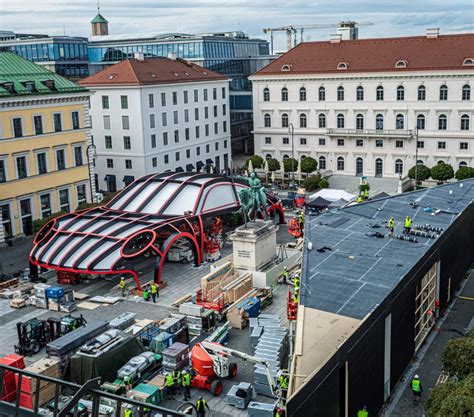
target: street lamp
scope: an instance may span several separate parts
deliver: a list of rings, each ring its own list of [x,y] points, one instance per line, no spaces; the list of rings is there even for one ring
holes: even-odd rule
[[[88,166],[88,171],[90,187],[91,198],[91,202],[94,203],[95,201],[95,195],[93,192],[92,182],[91,169],[91,151],[92,153],[92,164],[97,156],[96,150],[96,146],[92,143],[87,146],[86,150]]]
[[[414,128],[414,136],[413,134],[415,141],[415,182],[414,189],[417,190],[417,175],[418,157],[418,128],[416,125]]]
[[[294,188],[294,179],[295,181],[294,174],[294,160],[295,162],[294,155],[294,125],[291,123],[289,123],[289,132],[291,135],[292,156],[291,166],[292,174],[292,178],[291,187],[289,188]]]

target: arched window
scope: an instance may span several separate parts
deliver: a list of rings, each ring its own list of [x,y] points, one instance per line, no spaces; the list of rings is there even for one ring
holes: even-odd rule
[[[364,128],[364,116],[361,114],[357,114],[356,119],[356,129],[359,130],[363,130]]]
[[[406,68],[407,66],[407,61],[403,60],[398,60],[395,65],[396,68]]]
[[[347,63],[343,62],[341,62],[337,65],[337,69],[340,70],[346,70],[348,67]]]
[[[286,153],[283,157],[283,160],[285,160],[289,159],[289,157]]]
[[[470,126],[470,119],[468,115],[465,114],[461,116],[461,120],[460,129],[463,130],[469,130]]]
[[[405,97],[405,91],[404,87],[400,85],[400,86],[397,87],[397,100],[399,101],[403,101]]]
[[[437,162],[437,165],[441,165],[446,163],[442,160],[441,160]]]
[[[264,116],[264,127],[271,127],[271,118],[270,114],[266,113]]]
[[[377,158],[375,161],[375,176],[378,177],[382,177],[383,175],[383,162],[381,158]]]
[[[301,87],[300,90],[299,94],[300,98],[300,101],[306,101],[306,89],[305,87]]]
[[[401,159],[397,159],[395,162],[395,173],[401,175],[403,174],[403,161]]]
[[[281,101],[288,101],[288,90],[285,86],[283,89],[282,87],[281,94]]]
[[[424,161],[420,160],[417,160],[416,163],[418,165],[424,165]]]
[[[364,90],[362,86],[358,86],[356,90],[356,100],[359,101],[363,101],[364,99]]]
[[[404,129],[404,116],[402,114],[398,114],[396,117],[396,129]]]
[[[266,160],[271,159],[272,159],[272,155],[270,154],[266,154],[265,158]]]
[[[467,167],[467,162],[463,161],[460,161],[459,164],[459,168],[466,167]]]
[[[376,130],[383,130],[384,128],[384,118],[382,114],[377,114],[376,117]]]
[[[425,128],[425,116],[421,114],[417,116],[417,128],[420,130],[424,130]]]
[[[426,89],[424,85],[420,85],[418,88],[418,99],[419,101],[423,101],[426,100]]]
[[[284,64],[283,66],[282,64],[281,71],[290,71],[291,69],[290,65],[286,64]]]
[[[325,114],[321,113],[318,117],[319,128],[325,128],[326,126],[326,118]]]
[[[443,114],[440,114],[438,118],[438,130],[447,130],[447,116]]]
[[[462,87],[462,100],[470,100],[471,94],[471,90],[470,85],[467,84]]]
[[[269,88],[264,88],[263,93],[263,101],[267,101],[266,102],[270,101],[270,92]]]
[[[363,175],[363,159],[360,157],[359,156],[356,160],[356,175],[359,176]]]
[[[306,114],[302,113],[304,114],[301,114],[299,120],[300,118],[300,128],[306,128],[307,126],[307,118]]]
[[[463,61],[463,65],[474,65],[474,60],[472,58],[468,58]]]
[[[337,90],[337,100],[340,101],[344,101],[344,88],[341,86],[339,86]]]
[[[443,100],[448,100],[448,87],[446,85],[442,85],[440,88],[439,95],[439,99],[445,101]]]
[[[325,88],[321,86],[319,89],[319,91],[318,95],[319,101],[325,101]]]
[[[283,115],[282,113],[281,121],[282,127],[287,128],[289,125],[289,121],[288,114],[284,113]]]
[[[325,170],[326,168],[326,158],[324,156],[320,156],[319,159],[319,169],[321,170]]]
[[[337,160],[337,170],[340,171],[344,171],[344,168],[345,162],[343,157],[338,157]]]
[[[345,123],[344,122],[344,115],[342,114],[338,114],[337,117],[337,128],[344,128]]]
[[[376,100],[379,101],[383,101],[384,99],[384,90],[383,86],[378,86],[376,90]]]

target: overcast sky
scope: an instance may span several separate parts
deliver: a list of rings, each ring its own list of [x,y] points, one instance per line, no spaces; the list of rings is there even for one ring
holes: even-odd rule
[[[110,34],[149,32],[181,32],[192,33],[240,30],[250,35],[265,38],[261,30],[265,27],[274,27],[292,24],[336,23],[342,20],[355,20],[361,22],[374,22],[373,26],[360,27],[360,37],[401,36],[423,34],[426,27],[441,27],[441,33],[474,31],[474,0],[468,0],[299,0],[100,0],[101,12],[108,20]],[[0,29],[24,32],[90,36],[89,22],[96,15],[97,0],[0,0]],[[333,29],[305,31],[305,40],[315,40],[328,39]],[[285,47],[285,34],[279,33],[275,38],[276,49]]]

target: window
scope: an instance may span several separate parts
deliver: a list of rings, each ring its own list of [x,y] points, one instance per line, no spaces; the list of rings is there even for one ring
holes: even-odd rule
[[[358,86],[356,90],[356,100],[359,101],[363,101],[364,99],[364,90],[362,86]]]
[[[396,129],[404,129],[404,116],[402,114],[398,114],[396,117]]]
[[[42,153],[37,153],[36,157],[37,161],[37,169],[38,175],[39,175],[47,173],[47,156],[45,152],[40,152]],[[1,179],[0,182],[2,182]],[[0,163],[2,162],[1,160]],[[0,175],[1,177],[1,173]]]
[[[269,88],[264,88],[263,93],[263,101],[267,101],[266,102],[270,101],[270,92]]]
[[[176,91],[172,92],[172,101],[173,105],[177,105],[178,101],[178,96]]]
[[[446,130],[447,128],[447,116],[443,114],[441,114],[438,118],[438,129],[441,130]]]
[[[77,204],[79,205],[86,202],[87,198],[86,193],[86,186],[85,184],[81,184],[76,187],[77,195]]]
[[[103,122],[104,130],[109,130],[111,129],[111,125],[110,116],[106,115],[104,115],[103,118]]]
[[[199,126],[196,126],[195,129],[195,135],[196,139],[199,139],[200,135],[200,130]]]
[[[207,119],[209,118],[209,109],[208,107],[204,107],[204,118]]]
[[[282,87],[281,94],[281,101],[288,101],[288,90],[285,86],[283,89]]]
[[[383,140],[381,139],[376,139],[375,143],[375,147],[383,147]]]
[[[305,138],[300,138],[300,145],[307,145],[307,139]]]
[[[364,128],[364,116],[362,114],[358,114],[356,117],[356,129],[359,130],[363,130]]]
[[[363,141],[364,143],[363,139],[356,139],[356,146],[359,147],[363,147]]]
[[[213,100],[217,100],[217,88],[213,88]]]
[[[383,130],[384,128],[384,118],[382,114],[377,114],[376,117],[376,130]]]
[[[438,141],[437,148],[441,150],[447,149],[446,148],[446,142],[444,141]]]
[[[214,117],[217,117],[218,115],[218,108],[216,104],[213,108]]]
[[[460,144],[459,149],[462,150],[468,150],[468,142],[460,142]]]
[[[467,58],[463,61],[463,65],[474,65],[474,60],[471,58]]]
[[[63,149],[60,149],[56,150],[56,160],[57,170],[62,170],[66,169],[65,150]]]
[[[397,89],[397,101],[403,101],[405,98],[405,90],[403,86],[398,86]]]
[[[338,63],[337,68],[339,70],[346,70],[348,67],[347,63],[343,62],[339,62],[341,63]]]
[[[107,96],[102,96],[102,109],[109,109],[109,97]]]
[[[190,149],[186,149],[186,157],[188,160],[191,156],[191,152]]]
[[[205,136],[208,137],[210,133],[209,124],[206,124],[205,127]]]
[[[184,104],[187,104],[188,102],[188,91],[183,91],[183,98]]]
[[[344,146],[345,142],[345,140],[343,139],[337,139],[337,146],[342,146],[340,147]]]
[[[20,156],[16,158],[17,171],[17,175],[18,179],[20,179],[27,178],[28,174],[27,167],[27,163],[26,156]]]
[[[128,169],[132,169],[132,160],[129,159],[125,159],[125,168]]]
[[[185,139],[186,141],[190,140],[190,130],[189,128],[185,128]]]
[[[199,98],[198,90],[194,90],[194,102],[198,102]]]
[[[162,124],[163,128],[165,126],[167,126],[167,113],[163,112],[162,115]]]
[[[209,153],[210,151],[210,146],[208,143],[206,146],[206,153]]]
[[[62,118],[60,113],[54,113],[53,116],[54,132],[58,132],[62,131]]]
[[[151,146],[152,148],[156,148],[156,134],[152,134],[150,140],[151,138]]]
[[[319,138],[318,142],[319,144],[319,146],[325,146],[326,144],[326,139],[324,138]]]
[[[423,101],[426,100],[426,90],[425,86],[421,85],[418,88],[418,99],[419,101]]]
[[[60,211],[70,212],[69,199],[69,191],[66,189],[59,191],[59,195]]]
[[[174,130],[174,141],[175,143],[179,143],[179,130]]]
[[[198,147],[200,146],[196,147],[196,155],[199,156],[200,156],[200,147]]]
[[[215,122],[214,125],[214,134],[216,134],[217,136],[218,132],[218,122]]]
[[[150,128],[154,129],[156,125],[155,120],[155,114],[151,114],[149,115],[150,123]]]
[[[12,120],[13,130],[13,134],[15,138],[24,136],[23,135],[22,126],[22,119],[20,118],[13,118]]]
[[[300,118],[300,128],[306,128],[307,126],[307,118],[306,114],[302,113],[304,114],[301,114],[299,120]]]
[[[114,164],[113,159],[107,158],[106,161],[107,168],[113,168],[114,166]]]
[[[219,149],[219,143],[217,142],[215,142],[215,150],[218,151]]]
[[[383,162],[381,158],[377,158],[375,161],[375,176],[378,177],[382,177],[383,175]]]
[[[176,152],[175,155],[175,159],[177,163],[180,159],[180,152]]]
[[[270,114],[266,113],[264,116],[264,127],[271,127],[271,118]]]
[[[344,115],[342,114],[338,114],[337,117],[337,128],[344,128]]]
[[[112,149],[112,136],[105,136],[105,148],[108,149]]]
[[[318,124],[319,128],[325,128],[326,126],[326,118],[325,114],[321,113],[318,117]]]
[[[344,88],[341,86],[339,86],[337,90],[337,101],[344,101]]]
[[[417,141],[417,145],[418,149],[424,149],[424,141]]]
[[[78,111],[75,111],[71,112],[72,125],[72,129],[76,130],[80,128],[79,113]]]
[[[285,113],[282,115],[281,122],[282,127],[286,128],[290,125],[289,124],[288,114]]]
[[[397,159],[395,162],[395,173],[401,175],[403,174],[403,161],[401,159]]]
[[[306,90],[303,86],[301,89],[300,87],[299,98],[300,96],[300,101],[306,101]]]
[[[379,101],[383,101],[384,99],[384,88],[382,86],[378,86],[376,90],[376,100]]]
[[[471,90],[470,85],[467,84],[462,87],[462,100],[470,100],[471,92]]]
[[[319,159],[319,169],[322,170],[326,169],[326,158],[324,156],[320,156]]]
[[[324,87],[320,87],[318,93],[318,97],[319,101],[325,101],[325,89]]]
[[[196,121],[199,120],[199,108],[195,108],[194,110],[195,114],[195,119]]]
[[[164,107],[166,106],[166,94],[167,93],[163,92],[161,94],[161,106]]]
[[[178,124],[178,111],[176,110],[177,111],[173,111],[173,122],[174,124]]]
[[[157,159],[158,158],[154,157],[152,159],[152,167],[157,167]]]
[[[37,135],[43,134],[43,121],[42,116],[38,115],[33,117],[35,133]]]
[[[417,128],[420,130],[424,130],[425,128],[425,116],[421,114],[417,116]]]
[[[82,146],[78,146],[74,147],[74,154],[75,166],[82,166],[83,164],[83,157]]]
[[[464,161],[460,161],[458,167],[459,165],[459,168],[467,167],[467,165],[468,167],[467,162]]]
[[[128,96],[125,95],[121,95],[120,98],[121,105],[121,109],[128,109]]]
[[[271,145],[272,141],[271,137],[265,137],[265,144],[269,145],[270,143]]]
[[[222,107],[222,112],[223,116],[226,116],[226,104],[223,104]]]
[[[124,136],[123,138],[123,142],[124,150],[130,150],[131,148],[131,143],[130,136]]]
[[[470,126],[470,119],[468,115],[464,114],[463,116],[462,114],[460,121],[461,119],[460,129],[463,130],[469,130]]]
[[[289,159],[289,155],[284,154],[286,155],[283,156],[283,160],[285,160]]]
[[[225,121],[223,121],[223,132],[227,132],[227,122]]]
[[[166,154],[164,156],[164,164],[168,164],[169,162],[169,156],[170,155]]]
[[[40,201],[41,217],[44,218],[49,216],[52,214],[51,205],[51,198],[50,194],[42,194],[44,195],[40,195]]]
[[[339,171],[343,171],[344,169],[344,158],[342,157],[338,157],[337,160],[337,170]]]
[[[128,130],[130,129],[129,120],[129,116],[122,115],[122,129],[124,130]]]
[[[226,97],[226,88],[224,87],[222,87],[221,92],[222,99],[225,99]]]
[[[395,145],[396,148],[403,148],[404,146],[403,140],[396,140]]]
[[[406,68],[407,66],[407,61],[403,60],[400,60],[396,62],[395,67],[398,68]]]
[[[283,137],[282,140],[282,144],[285,145],[289,145],[289,138],[287,137]]]
[[[439,93],[439,99],[442,101],[448,100],[448,87],[446,85],[442,85],[440,88]]]
[[[184,120],[187,124],[189,121],[189,111],[190,110],[186,109],[184,111]]]
[[[149,108],[154,108],[154,94],[148,94]]]
[[[227,146],[227,140],[224,140],[224,147],[226,150]]]

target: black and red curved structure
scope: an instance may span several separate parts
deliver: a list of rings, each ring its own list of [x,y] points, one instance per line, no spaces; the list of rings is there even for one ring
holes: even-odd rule
[[[198,267],[204,258],[204,223],[206,218],[220,216],[240,210],[238,195],[239,189],[249,187],[244,179],[236,179],[216,174],[194,173],[167,173],[147,175],[136,180],[113,198],[107,205],[70,213],[55,219],[44,226],[34,239],[34,246],[30,253],[30,261],[35,265],[54,270],[88,274],[120,274],[129,273],[134,276],[138,289],[140,285],[137,273],[126,265],[132,260],[147,253],[156,256],[154,281],[159,283],[164,262],[168,251],[179,238],[189,242],[194,254],[194,264]],[[285,223],[284,214],[279,198],[271,193],[267,193],[267,212],[278,217],[280,223]]]

